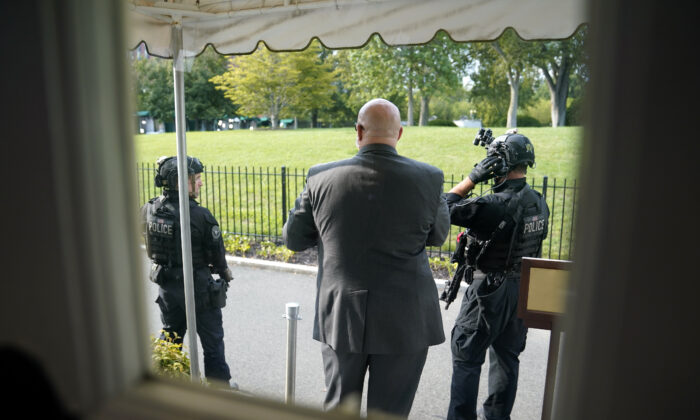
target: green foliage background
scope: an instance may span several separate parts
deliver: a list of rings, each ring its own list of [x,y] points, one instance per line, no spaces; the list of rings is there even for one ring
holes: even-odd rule
[[[187,132],[187,148],[189,156],[197,156],[210,170],[218,165],[279,168],[284,165],[290,168],[306,169],[315,164],[347,158],[356,154],[355,140],[356,134],[352,128],[330,129],[266,130],[236,130],[216,132]],[[402,155],[429,163],[443,170],[446,177],[466,175],[476,163],[485,157],[485,149],[471,144],[478,130],[474,128],[442,127],[404,127],[404,132],[397,148]],[[566,178],[570,180],[577,178],[582,127],[526,127],[518,131],[529,138],[535,147],[537,166],[528,171],[528,177]],[[161,155],[176,155],[176,139],[174,133],[135,135],[136,162],[154,163]],[[492,128],[495,137],[505,132],[505,127]]]

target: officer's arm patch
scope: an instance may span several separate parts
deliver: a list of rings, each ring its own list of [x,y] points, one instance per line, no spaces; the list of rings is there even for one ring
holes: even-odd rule
[[[211,232],[213,240],[216,241],[221,237],[221,233],[220,228],[218,225],[213,225],[215,226],[212,226]]]

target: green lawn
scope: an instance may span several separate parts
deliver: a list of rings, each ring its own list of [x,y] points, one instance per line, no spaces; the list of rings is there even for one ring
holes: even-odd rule
[[[188,155],[199,157],[205,165],[204,185],[200,202],[214,213],[225,232],[249,235],[259,239],[277,240],[281,234],[283,217],[303,188],[305,170],[315,164],[346,158],[355,154],[355,131],[351,128],[334,129],[262,130],[241,130],[218,132],[190,132],[187,136]],[[569,259],[573,235],[572,223],[577,202],[575,192],[582,132],[580,127],[559,128],[527,128],[519,130],[535,145],[537,167],[528,171],[528,180],[535,189],[543,191],[543,177],[548,176],[547,200],[552,216],[550,223],[550,235],[544,244],[544,258]],[[407,127],[397,148],[400,154],[435,165],[445,172],[446,191],[470,171],[474,164],[485,156],[485,149],[472,145],[477,129],[469,129],[442,127]],[[140,204],[159,193],[153,185],[154,164],[159,156],[176,154],[176,139],[174,133],[135,136],[136,161],[139,165],[138,177]],[[450,237],[442,247],[443,255],[453,248],[458,227],[453,227]],[[282,178],[279,174],[281,166],[287,166],[286,199],[282,200]],[[495,137],[505,132],[504,128],[493,129]],[[476,192],[484,191],[481,184]]]
[[[355,154],[355,131],[351,128],[333,129],[261,130],[236,130],[217,132],[187,132],[187,149],[189,155],[199,157],[202,162],[211,168],[217,165],[226,166],[270,167],[307,168],[315,164],[346,158]],[[452,175],[458,177],[469,172],[472,166],[485,156],[485,150],[472,144],[477,129],[442,127],[405,127],[403,136],[398,145],[399,154],[430,163],[442,169],[448,179]],[[562,127],[558,128],[523,128],[519,131],[528,137],[535,146],[537,167],[529,171],[528,176],[573,179],[577,177],[580,143],[582,132],[580,127]],[[174,133],[135,135],[136,161],[153,163],[159,156],[176,154],[176,138]],[[504,133],[506,128],[493,128],[494,137]]]

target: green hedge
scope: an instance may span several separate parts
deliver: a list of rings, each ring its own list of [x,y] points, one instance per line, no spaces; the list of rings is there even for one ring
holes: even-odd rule
[[[436,119],[434,120],[428,121],[428,126],[442,126],[453,127],[457,127],[455,123],[454,122],[449,120]]]
[[[522,115],[517,117],[517,123],[518,127],[538,127],[542,126],[541,122],[537,119],[536,118],[529,115]]]

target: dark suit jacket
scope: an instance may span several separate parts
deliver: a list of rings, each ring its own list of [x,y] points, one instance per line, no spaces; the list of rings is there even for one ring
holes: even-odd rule
[[[399,156],[394,148],[384,144],[369,144],[350,159],[314,166],[309,170],[306,186],[296,203],[283,230],[285,244],[290,250],[300,251],[318,244],[319,265],[314,327],[314,338],[341,352],[380,354],[412,353],[445,341],[437,292],[426,252],[426,246],[439,246],[445,241],[450,225],[447,205],[442,196],[443,172],[430,165]]]

